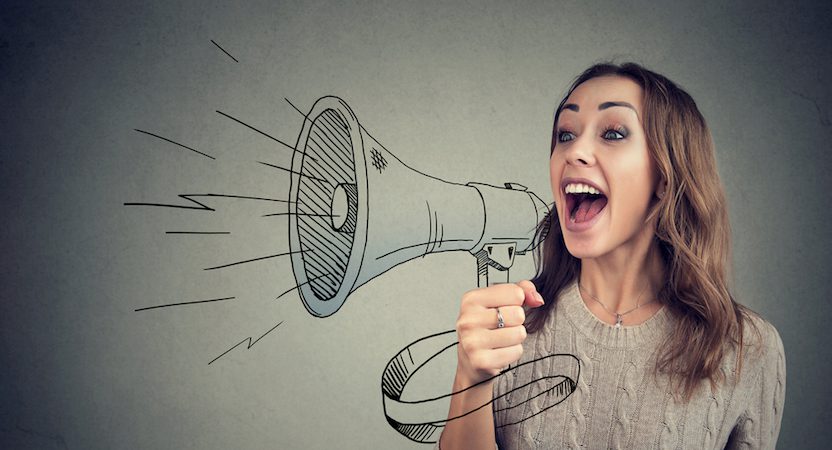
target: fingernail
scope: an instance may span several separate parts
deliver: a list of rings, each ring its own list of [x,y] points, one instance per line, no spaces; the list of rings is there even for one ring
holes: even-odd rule
[[[545,303],[543,299],[543,298],[539,292],[535,292],[535,293],[536,298],[541,302],[539,303],[543,304]]]

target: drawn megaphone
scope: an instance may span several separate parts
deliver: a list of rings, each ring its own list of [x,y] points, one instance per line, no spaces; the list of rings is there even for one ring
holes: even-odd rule
[[[289,238],[293,270],[302,301],[309,312],[318,317],[330,316],[339,310],[350,294],[368,281],[402,263],[432,253],[465,250],[476,256],[479,286],[488,285],[489,266],[507,274],[516,254],[523,254],[536,246],[542,237],[535,237],[537,226],[549,211],[546,205],[536,194],[517,184],[507,183],[502,187],[472,182],[466,184],[452,183],[421,172],[405,164],[370,135],[344,100],[329,96],[317,100],[306,117],[295,147],[291,169]]]

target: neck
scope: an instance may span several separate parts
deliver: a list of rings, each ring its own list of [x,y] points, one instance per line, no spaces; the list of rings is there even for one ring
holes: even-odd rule
[[[607,323],[614,324],[616,318],[612,313],[623,313],[643,305],[627,315],[624,321],[625,325],[635,325],[651,317],[661,306],[656,300],[662,281],[664,273],[663,263],[659,251],[658,243],[651,236],[648,242],[634,243],[628,248],[622,247],[611,253],[595,258],[585,258],[581,260],[581,268],[579,282],[584,291],[582,295],[587,306],[598,318]]]

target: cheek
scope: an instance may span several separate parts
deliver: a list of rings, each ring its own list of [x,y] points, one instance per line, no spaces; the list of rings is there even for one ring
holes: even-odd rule
[[[635,179],[634,188],[649,202],[654,197],[658,176],[657,169],[652,161],[648,156],[637,169],[639,174]]]
[[[613,176],[616,180],[617,189],[614,189],[621,195],[617,195],[617,200],[628,216],[632,216],[631,220],[641,223],[642,216],[648,210],[654,194],[655,174],[651,172],[652,166],[645,162],[644,163],[631,165],[628,169],[620,171]]]
[[[557,154],[552,154],[554,155],[550,159],[549,166],[550,178],[550,182],[554,198],[557,200],[558,195],[559,191],[559,181],[564,168],[563,162]]]
[[[615,174],[614,178],[618,181],[633,195],[644,194],[653,190],[657,176],[657,170],[647,149],[645,143],[639,142],[618,155],[609,167]]]

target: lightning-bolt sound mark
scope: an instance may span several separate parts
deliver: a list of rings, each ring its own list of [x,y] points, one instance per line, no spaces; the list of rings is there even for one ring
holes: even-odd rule
[[[216,210],[198,201],[191,198],[191,197],[204,196],[208,194],[180,194],[177,196],[199,206],[179,205],[155,203],[135,202],[125,202],[123,206],[149,206],[166,207],[182,209],[202,210],[209,211],[214,211]]]
[[[247,343],[246,349],[249,350],[258,342],[264,337],[270,333],[275,329],[281,325],[284,321],[281,321],[273,327],[257,338],[256,340],[252,341],[252,337],[248,337],[242,340],[238,343],[209,362],[208,365],[212,364],[212,363],[241,345]]]

